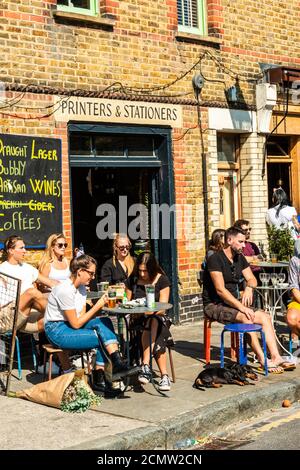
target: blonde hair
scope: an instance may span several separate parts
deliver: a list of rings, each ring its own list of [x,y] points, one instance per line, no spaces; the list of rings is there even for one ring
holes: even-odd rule
[[[126,267],[128,277],[132,273],[134,266],[134,259],[131,255],[129,250],[131,249],[132,245],[127,235],[120,233],[116,233],[113,242],[113,265],[116,266],[116,262],[118,258],[117,255],[117,248],[119,241],[121,238],[125,238],[128,240],[128,244],[129,248],[128,253],[125,259],[124,258],[124,263]]]
[[[57,240],[61,238],[66,239],[65,235],[62,233],[58,233],[60,234],[53,234],[48,237],[45,250],[40,262],[38,268],[40,272],[44,269],[46,265],[51,263],[56,260],[55,259],[54,252],[53,248]]]

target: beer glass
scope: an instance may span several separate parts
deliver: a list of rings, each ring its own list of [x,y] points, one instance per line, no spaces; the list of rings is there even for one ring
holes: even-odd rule
[[[108,308],[115,308],[116,306],[116,293],[115,289],[109,288],[108,291]]]

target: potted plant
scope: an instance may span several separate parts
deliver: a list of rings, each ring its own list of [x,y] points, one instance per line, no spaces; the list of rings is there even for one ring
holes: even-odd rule
[[[289,228],[278,229],[274,226],[269,226],[267,227],[269,246],[269,253],[273,253],[277,254],[277,259],[281,261],[287,261],[293,256],[294,248],[294,241],[291,235]]]

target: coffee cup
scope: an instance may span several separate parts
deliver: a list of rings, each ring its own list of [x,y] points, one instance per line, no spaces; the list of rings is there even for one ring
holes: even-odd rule
[[[97,283],[97,290],[100,291],[106,291],[109,287],[109,282],[107,281],[104,281]]]

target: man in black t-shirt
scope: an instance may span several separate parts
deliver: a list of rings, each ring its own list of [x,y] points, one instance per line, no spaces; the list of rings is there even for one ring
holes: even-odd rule
[[[224,323],[246,323],[250,324],[254,323],[262,325],[271,358],[268,362],[268,372],[281,373],[288,364],[283,362],[277,347],[275,334],[270,317],[267,313],[261,310],[254,311],[251,307],[253,300],[253,289],[257,286],[257,282],[250,268],[249,264],[242,253],[246,239],[244,231],[236,227],[230,227],[225,234],[225,248],[217,252],[208,258],[207,265],[204,276],[203,289],[203,295],[204,313],[209,319]],[[264,361],[264,355],[256,333],[248,333],[251,337],[251,345],[260,362],[263,367]],[[240,296],[239,285],[244,279],[245,287],[242,294]]]

